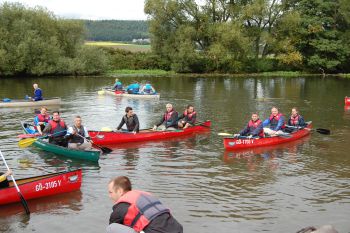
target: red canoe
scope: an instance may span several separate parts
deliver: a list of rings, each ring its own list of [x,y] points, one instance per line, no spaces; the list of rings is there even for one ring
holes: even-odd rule
[[[346,95],[345,100],[345,105],[350,105],[350,97],[347,97]]]
[[[135,134],[128,132],[113,131],[109,132],[99,131],[89,131],[89,134],[93,142],[98,145],[103,145],[123,143],[134,142],[146,141],[164,139],[168,138],[172,138],[192,134],[198,132],[206,131],[210,129],[211,123],[210,121],[206,121],[202,123],[182,130],[170,131],[162,131],[144,130],[140,130],[140,132]]]
[[[63,193],[69,192],[80,189],[82,180],[82,172],[80,168],[79,170],[69,171],[70,172],[53,173],[46,175],[39,176],[16,180],[19,188],[23,196],[26,200],[49,196],[58,194]],[[20,199],[16,189],[10,180],[10,187],[2,189],[0,189],[0,205],[2,205],[16,202],[20,202]]]
[[[312,127],[311,123],[305,128],[297,131],[297,132],[290,134],[290,137],[281,137],[283,136],[270,137],[254,139],[242,139],[234,138],[230,137],[224,138],[224,146],[226,150],[236,150],[250,148],[265,146],[277,145],[278,144],[289,142],[299,139],[307,135],[309,135]]]

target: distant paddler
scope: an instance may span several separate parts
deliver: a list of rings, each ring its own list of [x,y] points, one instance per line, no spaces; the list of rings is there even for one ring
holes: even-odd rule
[[[123,86],[121,81],[117,78],[115,79],[115,83],[112,89],[112,90],[117,91],[118,91],[122,92],[123,90]]]
[[[246,127],[239,132],[239,134],[234,134],[234,137],[245,136],[246,136],[249,138],[256,137],[260,137],[260,138],[264,137],[264,133],[263,124],[259,117],[257,113],[252,113],[251,120],[247,123]]]
[[[156,93],[155,89],[154,88],[150,83],[150,82],[147,81],[146,83],[142,88],[140,92],[143,94],[152,94]]]
[[[30,99],[33,101],[39,101],[43,100],[42,94],[42,90],[39,88],[38,84],[34,83],[36,84],[33,84],[34,92],[34,96]]]
[[[128,86],[126,90],[128,94],[139,94],[140,88],[140,86],[138,82],[136,81],[133,82],[133,83]]]

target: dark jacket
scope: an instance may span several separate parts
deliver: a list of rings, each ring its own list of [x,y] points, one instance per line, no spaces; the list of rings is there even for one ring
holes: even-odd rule
[[[40,88],[36,88],[38,89],[35,89],[34,94],[34,98],[33,96],[34,101],[38,101],[43,100],[42,95],[42,90]]]
[[[171,214],[167,213],[163,213],[152,220],[149,224],[143,231],[146,233],[181,233],[183,232],[183,228],[181,224],[177,222],[177,221]],[[130,205],[129,203],[120,203],[113,206],[113,211],[110,216],[109,223],[110,224],[114,223],[123,224],[124,220],[124,218],[127,212]]]
[[[138,118],[136,114],[134,114],[130,117],[127,117],[127,114],[123,116],[121,121],[118,127],[117,128],[118,130],[121,129],[124,124],[126,124],[128,131],[140,132],[139,131],[139,122]]]
[[[165,119],[165,114],[166,116],[167,112],[163,114],[163,116],[161,120],[157,125],[156,123],[156,126],[165,125],[166,128],[173,127],[177,127],[178,117],[178,111],[177,113],[174,109],[170,119],[168,120]]]
[[[179,116],[179,120],[183,120],[187,123],[192,124],[190,125],[195,125],[197,115],[194,111],[194,115],[193,113],[191,118],[190,119],[189,114],[185,115],[183,112],[183,114]]]
[[[262,123],[258,125],[259,126],[255,128],[255,127],[249,125],[249,122],[246,127],[238,133],[243,136],[245,136],[252,135],[253,137],[256,136],[263,136],[261,135],[263,130],[263,125]]]

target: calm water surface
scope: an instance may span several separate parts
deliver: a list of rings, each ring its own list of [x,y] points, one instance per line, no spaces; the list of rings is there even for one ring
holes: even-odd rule
[[[110,178],[120,175],[130,176],[134,188],[153,192],[169,207],[188,233],[271,232],[293,232],[310,225],[332,224],[341,232],[350,232],[350,156],[349,152],[350,138],[350,110],[344,109],[344,96],[350,95],[350,80],[334,79],[324,79],[315,77],[299,78],[232,78],[228,77],[206,78],[189,77],[165,78],[147,77],[161,94],[160,100],[137,100],[98,95],[96,91],[114,82],[113,78],[84,77],[76,78],[51,78],[0,79],[0,98],[21,98],[32,92],[31,83],[38,82],[46,97],[61,96],[63,105],[51,107],[50,111],[59,109],[67,123],[71,124],[75,115],[79,114],[88,128],[97,130],[103,127],[115,128],[123,115],[126,106],[132,106],[139,117],[142,128],[150,127],[158,120],[168,102],[173,103],[177,110],[182,111],[187,104],[194,104],[201,120],[212,119],[212,132],[171,140],[113,146],[113,153],[102,156],[98,164],[69,159],[44,152],[33,147],[19,149],[17,135],[22,133],[19,121],[33,118],[34,108],[0,109],[0,147],[16,177],[20,178],[60,171],[70,168],[83,168],[83,182],[81,191],[28,202],[32,213],[29,218],[23,214],[22,207],[18,204],[0,207],[0,232],[84,232],[88,233],[105,232],[112,204],[108,197],[106,186]],[[251,150],[236,153],[224,151],[222,139],[216,133],[238,131],[246,124],[251,112],[259,111],[261,118],[268,117],[270,106],[278,106],[285,114],[296,105],[307,120],[312,120],[315,128],[329,128],[333,133],[329,136],[314,133],[304,139],[276,147]],[[124,83],[130,83],[134,78],[121,78]],[[6,170],[1,162],[1,171]],[[146,79],[136,78],[141,81]]]

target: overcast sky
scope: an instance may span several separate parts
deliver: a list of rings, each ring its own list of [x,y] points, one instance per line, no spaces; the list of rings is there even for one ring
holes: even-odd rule
[[[146,20],[147,18],[143,11],[144,5],[144,0],[6,0],[8,2],[19,2],[27,6],[32,7],[39,5],[44,7],[58,16],[66,18],[87,19],[97,20],[104,19],[132,20]],[[0,3],[4,3],[4,0],[0,0]]]

